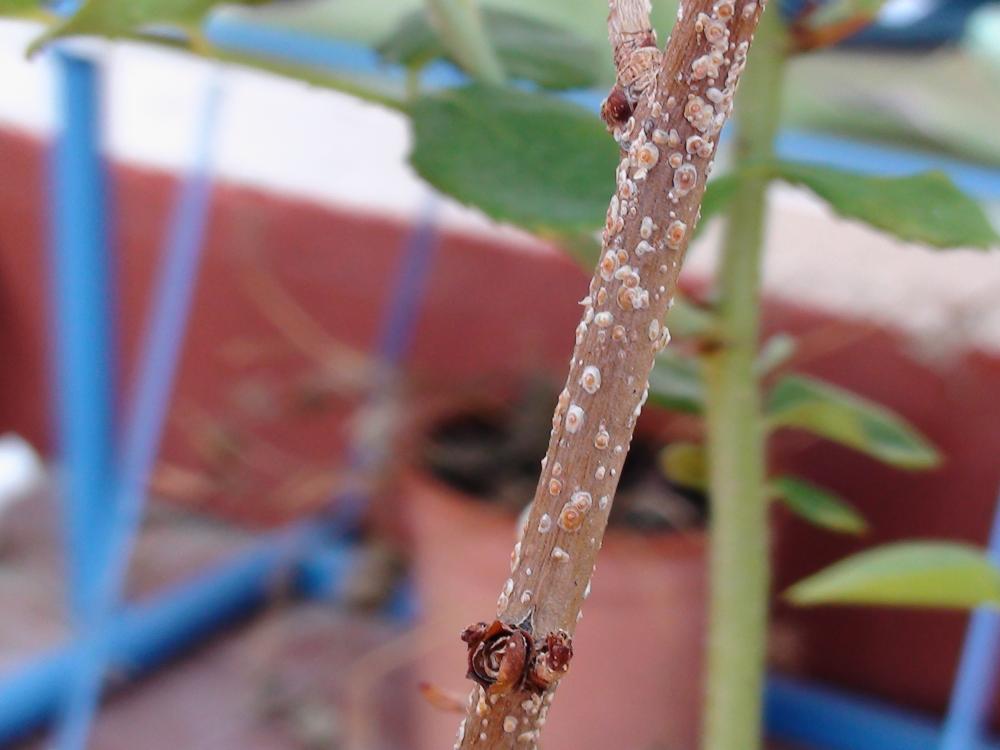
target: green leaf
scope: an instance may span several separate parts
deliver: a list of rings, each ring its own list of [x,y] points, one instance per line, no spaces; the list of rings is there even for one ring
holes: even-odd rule
[[[995,166],[1000,165],[1000,129],[982,127],[983,122],[1000,122],[1000,96],[982,96],[980,92],[996,90],[998,69],[956,49],[928,54],[917,51],[885,55],[878,51],[798,56],[787,71],[782,122],[785,126],[836,134],[899,147],[903,146],[956,156],[965,160]],[[920,101],[920,117],[913,117],[915,101]]]
[[[854,507],[833,493],[796,477],[783,476],[771,481],[771,493],[781,501],[794,513],[813,525],[833,531],[857,535],[865,533],[868,527],[864,518]]]
[[[797,340],[793,336],[783,333],[777,333],[766,340],[757,357],[755,364],[756,372],[760,375],[766,374],[786,363],[794,356],[797,346]]]
[[[658,356],[649,377],[649,401],[670,410],[686,413],[700,414],[704,411],[705,399],[703,376],[701,364],[696,357],[684,355],[668,350]]]
[[[599,75],[595,63],[598,54],[594,44],[565,28],[521,13],[484,6],[482,12],[485,29],[507,74],[513,78],[529,80],[545,88],[556,89],[583,88],[594,86]],[[407,15],[398,26],[376,49],[388,61],[418,68],[431,60],[449,57],[444,45],[432,26],[426,12],[420,9]]]
[[[668,326],[673,338],[687,339],[696,338],[710,338],[717,332],[717,323],[715,313],[710,309],[695,303],[679,292],[676,291],[673,305],[668,312],[667,319]]]
[[[86,0],[76,12],[53,26],[29,46],[29,54],[33,54],[54,38],[75,35],[91,35],[113,38],[131,36],[155,26],[166,26],[178,29],[192,35],[196,34],[205,16],[217,6],[228,4],[259,5],[272,0],[241,0],[225,3],[220,0]]]
[[[780,161],[776,166],[779,177],[791,183],[805,186],[822,198],[841,216],[859,220],[908,241],[918,242],[937,247],[969,247],[988,248],[1000,243],[1000,239],[979,204],[959,190],[944,173],[934,171],[903,177],[875,177],[819,166]]]
[[[533,229],[567,232],[591,231],[602,225],[611,195],[615,167],[618,161],[617,147],[597,118],[583,109],[549,96],[510,89],[476,84],[420,97],[410,106],[415,139],[411,160],[418,173],[438,189],[480,209],[496,219],[508,221]]]
[[[936,450],[916,429],[890,410],[850,392],[819,380],[799,375],[790,375],[780,378],[768,396],[767,411],[769,425],[773,428],[792,428],[805,430],[863,452],[893,466],[906,469],[928,469],[939,465],[940,458]]]
[[[709,223],[711,219],[727,210],[738,189],[740,182],[739,175],[733,172],[712,179],[707,184],[701,205],[697,230],[699,231]]]
[[[708,466],[706,453],[704,446],[693,443],[680,442],[668,444],[660,453],[660,465],[663,472],[670,481],[678,485],[705,491],[708,486]]]
[[[927,541],[896,543],[868,550],[843,560],[796,584],[786,592],[785,597],[797,605],[838,604],[868,604],[944,608],[970,608],[986,604],[1000,606],[1000,572],[977,547],[964,544]]]

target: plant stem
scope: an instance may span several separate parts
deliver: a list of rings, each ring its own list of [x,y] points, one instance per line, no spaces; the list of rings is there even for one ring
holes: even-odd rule
[[[493,624],[487,620],[470,626],[463,635],[469,650],[470,675],[478,684],[472,691],[456,745],[457,750],[535,750],[556,685],[569,668],[572,640],[602,541],[618,480],[648,388],[648,377],[656,355],[670,339],[662,322],[673,297],[684,253],[697,220],[720,129],[728,114],[764,4],[753,0],[682,0],[683,11],[665,50],[660,50],[649,22],[649,0],[611,0],[608,26],[618,76],[603,113],[620,147],[620,160],[602,239],[602,254],[586,297],[565,387],[558,399],[549,445],[531,509],[511,559],[511,574],[502,587]],[[621,638],[628,638],[628,623],[622,623]],[[588,645],[614,650],[615,643]]]
[[[738,130],[735,147],[735,169],[745,174],[732,203],[725,232],[717,282],[720,347],[707,357],[708,417],[707,421],[712,511],[710,559],[710,624],[703,750],[752,750],[760,746],[769,578],[767,503],[765,488],[765,432],[761,413],[759,387],[754,365],[759,338],[761,269],[768,171],[754,168],[772,157],[779,116],[781,87],[786,46],[780,15],[773,10],[763,16],[739,98]]]
[[[444,42],[459,64],[474,77],[483,82],[498,85],[503,83],[505,78],[504,71],[493,46],[485,32],[480,11],[473,0],[426,0],[433,19]]]

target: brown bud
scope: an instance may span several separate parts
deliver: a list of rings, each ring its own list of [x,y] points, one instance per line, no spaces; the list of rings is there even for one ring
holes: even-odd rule
[[[632,115],[633,107],[621,86],[616,85],[602,103],[600,113],[609,130],[625,124]]]
[[[548,689],[567,672],[573,653],[571,637],[564,631],[560,631],[553,633],[549,633],[546,637],[545,643],[538,651],[534,658],[531,671],[527,678],[527,682],[530,687],[540,692]]]
[[[493,688],[495,692],[505,693],[518,688],[525,674],[525,667],[528,661],[530,645],[529,638],[524,632],[518,629],[513,631],[508,638],[506,647],[500,652],[493,652],[500,654],[499,667]]]
[[[461,640],[472,646],[479,643],[483,638],[490,627],[484,622],[480,622],[465,629],[460,636]]]
[[[488,626],[484,623],[479,623],[468,628],[462,633],[462,640],[468,643],[468,677],[492,692],[505,693],[519,688],[523,680],[526,666],[531,659],[533,648],[530,634],[514,626],[508,626],[498,620]]]

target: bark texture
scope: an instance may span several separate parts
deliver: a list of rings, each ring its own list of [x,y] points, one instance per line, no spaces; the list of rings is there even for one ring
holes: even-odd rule
[[[620,473],[639,413],[648,394],[648,377],[656,355],[670,339],[663,321],[672,301],[684,253],[697,219],[718,136],[727,116],[764,3],[751,0],[682,0],[676,26],[663,52],[649,23],[649,0],[611,0],[608,31],[619,78],[601,111],[622,151],[603,235],[602,255],[586,296],[566,385],[558,398],[548,449],[527,524],[511,558],[511,576],[502,586],[496,609],[462,635],[470,651],[470,675],[475,681],[455,747],[480,750],[536,748],[559,679],[571,669],[572,636],[586,598]],[[597,648],[614,648],[614,644],[589,644]]]

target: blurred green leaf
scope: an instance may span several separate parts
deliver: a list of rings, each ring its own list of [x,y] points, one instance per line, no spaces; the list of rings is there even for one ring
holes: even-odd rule
[[[670,410],[686,413],[700,414],[704,411],[705,399],[703,376],[701,364],[695,356],[683,355],[668,349],[657,357],[649,379],[649,401]]]
[[[864,534],[867,530],[867,523],[861,514],[851,505],[833,493],[796,477],[781,476],[771,482],[771,493],[794,513],[813,525],[833,531],[851,534]]]
[[[716,319],[714,313],[711,309],[697,304],[677,291],[674,298],[674,302],[667,315],[667,323],[673,338],[680,339],[709,338],[716,332]]]
[[[196,34],[205,16],[216,7],[227,4],[260,5],[272,0],[231,0],[224,2],[217,0],[86,0],[76,12],[55,24],[29,46],[29,54],[33,54],[48,42],[55,38],[74,35],[93,35],[111,38],[131,36],[155,26],[169,26],[191,34]]]
[[[927,172],[905,177],[874,177],[820,166],[781,162],[776,167],[779,176],[788,182],[805,186],[822,198],[841,216],[856,219],[908,241],[918,242],[941,248],[954,247],[988,248],[1000,243],[1000,239],[978,203],[960,191],[946,175],[940,172]]]
[[[980,549],[963,543],[929,542],[902,542],[875,548],[847,558],[792,586],[784,596],[797,605],[836,604],[866,604],[945,608],[969,608],[985,604],[1000,606],[1000,570],[993,566]]]
[[[678,485],[704,491],[708,488],[708,469],[707,458],[704,446],[694,443],[679,442],[669,444],[660,453],[660,465],[663,472],[670,481]]]
[[[14,16],[18,17],[39,15],[43,13],[44,9],[41,4],[40,0],[0,0],[0,16]]]
[[[797,340],[793,336],[783,333],[777,333],[766,340],[757,357],[755,368],[758,375],[766,374],[786,363],[794,356],[797,346]]]
[[[614,170],[618,160],[617,147],[595,115],[551,96],[477,84],[419,97],[410,107],[415,139],[411,160],[418,173],[434,186],[465,203],[476,206],[494,218],[519,224],[530,229],[585,233],[602,225],[611,195]]]
[[[732,172],[710,180],[707,184],[701,207],[695,234],[696,237],[711,221],[714,217],[725,212],[728,208],[739,186],[739,175]]]
[[[887,55],[882,51],[831,51],[794,57],[787,70],[782,123],[787,127],[837,134],[898,147],[903,146],[952,155],[970,161],[1000,166],[1000,129],[982,127],[983,122],[1000,122],[1000,96],[982,96],[982,92],[997,90],[996,69],[955,48],[947,47],[928,54],[924,49]]]
[[[484,7],[482,12],[485,29],[507,74],[512,78],[529,80],[544,88],[557,89],[584,88],[595,85],[598,77],[595,62],[598,53],[593,43],[560,26],[509,10]],[[418,10],[406,16],[397,28],[377,46],[377,50],[388,61],[417,68],[432,60],[450,57],[424,10]]]
[[[773,428],[794,428],[808,431],[865,453],[891,465],[906,469],[926,469],[936,467],[940,460],[937,451],[918,431],[899,416],[884,407],[845,390],[819,380],[799,375],[789,375],[781,378],[770,392],[766,409],[769,425]]]

